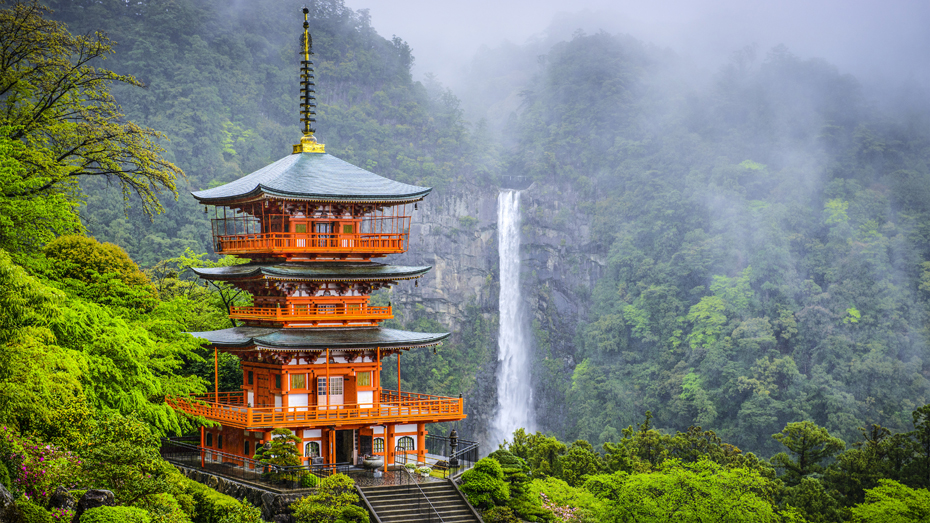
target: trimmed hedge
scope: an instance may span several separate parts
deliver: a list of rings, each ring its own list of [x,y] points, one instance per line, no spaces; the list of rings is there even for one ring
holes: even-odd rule
[[[219,523],[228,514],[239,509],[239,501],[232,497],[218,492],[202,484],[184,477],[178,473],[177,484],[185,493],[193,499],[194,513],[190,515],[193,523]],[[175,496],[181,501],[181,495]],[[185,506],[182,501],[182,508]]]
[[[18,516],[19,518],[18,523],[53,523],[54,519],[51,513],[32,501],[22,498],[16,501],[16,506],[19,510]]]
[[[90,509],[83,513],[80,519],[80,523],[151,523],[151,518],[148,512],[140,508],[120,506],[103,506]]]

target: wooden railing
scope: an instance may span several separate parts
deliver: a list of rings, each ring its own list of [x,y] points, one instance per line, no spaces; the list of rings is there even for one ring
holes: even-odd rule
[[[301,321],[311,321],[315,322],[324,321],[375,320],[381,321],[393,318],[391,306],[370,306],[366,304],[349,304],[321,304],[293,305],[285,308],[271,307],[230,307],[230,317],[236,319],[286,322]]]
[[[324,233],[258,233],[254,234],[214,235],[214,242],[217,252],[228,254],[263,252],[278,253],[377,253],[382,254],[401,253],[406,250],[408,233],[372,233],[350,234]]]
[[[214,402],[210,394],[197,397],[170,397],[166,399],[173,408],[236,428],[257,428],[326,425],[355,422],[375,424],[383,422],[428,420],[435,421],[451,421],[465,418],[463,399],[428,395],[403,393],[399,397],[396,391],[382,391],[379,404],[318,405],[295,407],[270,407],[252,408],[243,402],[244,392],[232,393],[221,393],[220,399],[229,403]]]

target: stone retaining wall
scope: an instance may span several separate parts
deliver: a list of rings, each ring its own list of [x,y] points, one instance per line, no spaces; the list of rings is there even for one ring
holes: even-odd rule
[[[239,482],[198,469],[173,464],[185,477],[205,485],[218,492],[239,500],[243,500],[261,509],[263,520],[279,523],[294,523],[289,506],[296,500],[309,494],[313,490],[307,489],[285,494],[275,492],[249,484]]]

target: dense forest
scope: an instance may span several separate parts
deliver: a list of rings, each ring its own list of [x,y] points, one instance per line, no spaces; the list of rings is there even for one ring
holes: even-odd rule
[[[483,58],[526,71],[527,83],[487,101],[518,95],[522,104],[492,127],[466,120],[455,93],[434,81],[412,79],[413,52],[402,38],[378,36],[364,12],[327,0],[309,3],[320,96],[319,135],[331,154],[393,179],[454,191],[493,186],[500,175],[518,175],[580,195],[605,265],[595,285],[575,291],[588,305],[568,333],[554,309],[533,312],[534,380],[543,434],[520,431],[463,478],[463,489],[491,521],[656,521],[677,518],[686,521],[872,521],[877,513],[915,522],[930,517],[930,347],[930,105],[920,86],[908,85],[886,100],[869,100],[856,80],[822,60],[798,57],[782,46],[764,52],[748,46],[710,78],[695,77],[676,54],[621,35],[576,33],[538,57],[514,45],[483,51]],[[166,405],[165,395],[205,392],[215,376],[198,342],[183,332],[225,328],[227,305],[244,297],[193,279],[189,267],[236,263],[212,254],[209,222],[187,192],[226,183],[284,156],[298,136],[296,14],[303,3],[266,0],[229,5],[211,0],[49,1],[43,5],[3,3],[0,55],[0,268],[0,483],[18,497],[16,520],[31,523],[71,516],[49,508],[54,489],[111,488],[131,521],[255,522],[256,511],[181,479],[157,454],[158,436],[189,433],[204,421],[182,417]],[[477,369],[493,360],[495,323],[474,304],[462,329],[439,355],[412,352],[403,387],[440,394],[474,389]],[[443,326],[414,307],[392,325],[437,332]],[[226,391],[242,381],[234,358],[224,358],[219,381]],[[353,520],[363,516],[340,506],[301,521]],[[546,418],[545,405],[567,404],[565,419]],[[547,287],[525,278],[528,293],[546,294]],[[535,217],[559,225],[559,215]]]

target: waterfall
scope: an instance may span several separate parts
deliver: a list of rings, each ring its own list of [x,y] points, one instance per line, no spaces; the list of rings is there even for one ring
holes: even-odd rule
[[[497,380],[498,410],[491,432],[497,443],[512,439],[513,432],[520,427],[535,432],[535,419],[533,407],[529,353],[530,347],[526,332],[526,320],[523,311],[520,281],[520,191],[504,190],[498,196],[498,237],[500,280],[499,307],[498,368]]]

